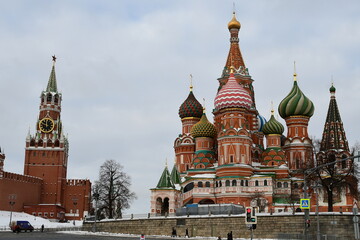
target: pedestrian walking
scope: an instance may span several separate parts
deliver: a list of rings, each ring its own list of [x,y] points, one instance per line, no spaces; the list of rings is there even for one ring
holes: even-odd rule
[[[188,228],[186,228],[186,230],[185,237],[188,238],[189,238]]]
[[[44,230],[44,224],[42,224],[41,227],[41,232],[45,231]]]
[[[172,231],[171,237],[176,237],[177,235],[177,234],[176,230],[173,226]]]

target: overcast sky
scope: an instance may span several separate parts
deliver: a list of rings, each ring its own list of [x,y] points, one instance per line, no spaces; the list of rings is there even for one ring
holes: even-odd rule
[[[0,145],[6,152],[5,171],[23,173],[25,139],[29,128],[33,134],[38,116],[41,91],[46,88],[52,64],[50,55],[57,54],[56,70],[58,86],[63,95],[62,116],[64,130],[68,134],[70,146],[68,173],[68,178],[88,178],[92,181],[97,179],[99,166],[107,159],[117,159],[132,178],[132,189],[139,196],[127,213],[147,213],[150,208],[150,188],[155,187],[164,168],[166,157],[172,167],[174,157],[173,142],[181,131],[181,123],[177,110],[189,93],[189,74],[193,75],[194,93],[198,100],[206,99],[208,118],[212,119],[211,111],[218,84],[217,79],[221,74],[229,49],[229,35],[227,24],[232,17],[233,1],[195,0],[169,1],[165,0],[93,1],[35,1],[12,1],[0,1],[0,112]],[[292,85],[293,61],[296,61],[299,85],[304,94],[312,100],[315,106],[315,112],[309,123],[309,135],[321,138],[330,97],[329,88],[333,77],[339,107],[350,147],[359,141],[360,123],[360,1],[264,0],[243,1],[235,1],[237,17],[242,25],[239,36],[241,49],[245,62],[253,79],[257,108],[262,115],[269,119],[272,100],[276,108],[281,100],[290,92]]]

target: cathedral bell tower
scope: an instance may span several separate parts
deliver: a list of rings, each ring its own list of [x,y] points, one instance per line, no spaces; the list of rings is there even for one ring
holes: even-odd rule
[[[66,181],[68,154],[68,143],[67,138],[63,134],[61,118],[61,108],[62,94],[58,92],[55,71],[56,56],[53,56],[53,64],[46,90],[41,93],[40,100],[39,116],[36,125],[35,133],[31,135],[29,130],[26,140],[24,174],[37,177],[43,179],[43,184],[41,198],[41,204],[50,204],[63,205],[64,201],[63,196],[64,186]]]

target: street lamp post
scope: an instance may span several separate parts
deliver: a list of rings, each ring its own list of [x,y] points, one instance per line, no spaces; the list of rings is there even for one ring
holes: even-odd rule
[[[11,200],[9,201],[10,209],[10,217],[9,226],[11,226],[12,218],[12,214],[13,206],[15,203],[16,202]]]
[[[75,225],[75,218],[76,210],[77,200],[79,199],[75,198],[73,200],[74,209],[73,218],[73,225]]]
[[[9,200],[10,210],[10,214],[9,227],[11,227],[12,217],[13,205],[15,205],[16,195],[17,194],[9,194]]]
[[[97,207],[99,196],[99,194],[98,193],[94,193],[93,196],[95,200],[95,216],[94,227],[93,232],[96,232],[96,228],[97,214]]]

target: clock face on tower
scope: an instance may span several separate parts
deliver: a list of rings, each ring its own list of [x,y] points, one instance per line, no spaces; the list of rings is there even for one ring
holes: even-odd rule
[[[51,132],[54,128],[54,121],[50,118],[42,118],[44,119],[40,120],[39,124],[39,128],[42,132],[47,133]]]

